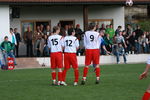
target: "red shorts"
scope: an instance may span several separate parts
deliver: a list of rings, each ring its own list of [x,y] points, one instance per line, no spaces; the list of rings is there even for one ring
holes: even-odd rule
[[[78,68],[77,57],[75,53],[65,53],[64,56],[64,67],[66,68],[70,68],[70,67],[72,64],[72,68]]]
[[[86,49],[85,63],[86,66],[89,66],[93,61],[93,64],[97,64],[95,65],[99,64],[100,54],[100,50],[98,49]]]
[[[62,52],[58,52],[54,53],[51,53],[50,58],[51,56],[51,67],[52,69],[59,68],[63,68],[63,57]]]

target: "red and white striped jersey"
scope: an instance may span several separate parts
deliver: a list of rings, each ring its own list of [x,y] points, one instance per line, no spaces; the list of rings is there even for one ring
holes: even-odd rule
[[[62,52],[62,51],[63,37],[59,35],[51,35],[50,37],[49,35],[48,42],[48,46],[51,50],[51,52]]]
[[[85,49],[99,49],[100,45],[100,37],[98,32],[94,31],[87,31],[86,33],[85,31],[84,39],[84,43]]]
[[[66,36],[64,39],[63,45],[64,49],[64,52],[71,53],[76,53],[77,52],[77,48],[79,48],[79,43],[78,39],[74,36]]]

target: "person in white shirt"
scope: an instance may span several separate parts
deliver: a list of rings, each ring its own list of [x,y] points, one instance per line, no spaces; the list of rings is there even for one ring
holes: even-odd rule
[[[8,42],[9,40],[12,44],[14,48],[16,44],[17,45],[16,37],[14,33],[12,28],[10,28],[10,33],[6,36],[8,36]],[[11,52],[12,56],[12,57],[14,60],[15,65],[17,65],[16,59],[15,56],[15,48],[11,51],[12,53]]]
[[[48,47],[50,48],[51,56],[50,54],[51,59],[51,63],[52,75],[52,81],[53,79],[52,85],[56,85],[56,69],[58,68],[58,82],[57,84],[60,85],[61,85],[62,77],[63,60],[62,49],[63,37],[57,34],[61,33],[60,32],[60,27],[56,26],[54,26],[53,29],[53,35],[49,36],[48,41]]]
[[[144,72],[140,75],[139,79],[142,80],[142,79],[147,77],[148,76],[148,72],[150,68],[150,58],[149,56],[147,63],[147,65]],[[144,100],[150,100],[150,85],[144,94],[143,98],[141,99]]]
[[[72,28],[68,30],[68,37],[67,35],[64,39],[63,45],[64,49],[64,67],[63,76],[63,80],[62,84],[64,85],[68,85],[65,83],[66,75],[67,71],[69,70],[71,66],[72,66],[72,67],[74,70],[75,79],[74,81],[74,85],[77,85],[78,83],[79,75],[78,66],[76,52],[77,54],[77,50],[79,47],[79,43],[78,39],[74,36],[75,34],[75,30]]]
[[[86,77],[88,73],[89,65],[91,65],[92,61],[94,66],[95,65],[96,80],[96,84],[99,84],[100,76],[100,71],[99,62],[100,54],[100,50],[99,50],[101,42],[100,43],[100,38],[101,38],[98,32],[94,31],[96,30],[96,25],[94,23],[90,23],[89,26],[89,31],[86,31],[84,37],[84,45],[86,50],[84,51],[86,51],[85,60],[85,66],[83,72],[83,76],[82,80],[81,85],[84,85],[86,80]]]

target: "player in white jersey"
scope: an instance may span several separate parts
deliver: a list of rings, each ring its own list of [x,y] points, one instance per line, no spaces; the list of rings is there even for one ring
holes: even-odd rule
[[[96,25],[94,23],[90,23],[89,27],[90,31],[85,32],[84,39],[84,44],[86,51],[85,62],[85,66],[83,72],[83,76],[81,84],[84,85],[86,80],[87,72],[88,74],[89,64],[90,66],[92,62],[95,67],[96,79],[96,84],[99,84],[100,76],[100,69],[99,64],[100,52],[99,48],[100,48],[101,41],[101,37],[99,33],[95,31],[96,29]]]
[[[140,75],[139,79],[142,80],[142,79],[147,77],[149,69],[150,69],[150,56],[148,59],[146,68],[144,72]],[[150,85],[149,87],[146,91],[142,99],[143,100],[150,100]]]
[[[64,39],[63,45],[64,49],[64,67],[63,76],[63,80],[62,84],[64,85],[68,85],[65,83],[66,77],[66,75],[67,71],[70,69],[71,65],[74,70],[74,77],[75,75],[74,85],[77,85],[79,77],[78,65],[77,60],[76,54],[77,50],[79,47],[79,43],[78,39],[74,36],[75,34],[75,30],[72,28],[68,30],[68,37],[67,35]]]
[[[60,85],[62,80],[62,74],[63,60],[62,49],[63,37],[57,34],[61,33],[60,32],[60,28],[58,26],[54,26],[53,31],[53,35],[49,36],[48,41],[48,46],[50,49],[51,54],[50,55],[51,59],[50,63],[51,61],[52,76],[53,83],[51,84],[56,85],[56,70],[58,67],[58,85]]]

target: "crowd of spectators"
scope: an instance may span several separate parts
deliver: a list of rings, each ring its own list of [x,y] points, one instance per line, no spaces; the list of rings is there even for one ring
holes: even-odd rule
[[[149,53],[150,51],[150,32],[143,31],[140,27],[141,26],[137,26],[136,30],[133,30],[132,26],[128,24],[125,30],[122,30],[122,26],[118,26],[118,27],[115,31],[112,24],[108,25],[106,25],[102,24],[101,26],[97,25],[96,26],[96,31],[100,33],[101,32],[105,33],[102,35],[106,49],[112,54],[116,54],[115,51],[118,50],[117,47],[119,47],[118,44],[120,44],[123,46],[125,55],[126,54],[130,54]],[[26,54],[28,54],[25,56],[31,57],[35,56],[37,57],[48,56],[50,55],[48,46],[47,45],[47,40],[49,36],[53,34],[53,33],[51,30],[51,26],[49,25],[45,26],[41,24],[42,25],[36,26],[36,30],[33,32],[30,27],[28,27],[26,32],[23,33],[23,37],[22,40],[18,31],[16,27],[13,31],[12,27],[10,30],[10,34],[16,35],[15,36],[15,42],[11,40],[13,40],[11,36],[8,36],[8,39],[12,42],[14,42],[15,48],[14,53],[18,58],[19,42],[24,41],[26,45],[27,50]],[[80,47],[77,53],[79,55],[84,55],[84,46],[83,41],[84,31],[81,29],[79,24],[78,23],[75,27],[75,32],[76,32],[75,36],[79,39]],[[61,29],[60,35],[64,36],[64,37],[68,35],[68,29],[73,28],[74,28],[73,25],[66,25],[63,27],[62,28],[60,23],[58,23],[57,26],[59,26]],[[101,55],[107,55],[107,53],[103,49],[101,46]]]

